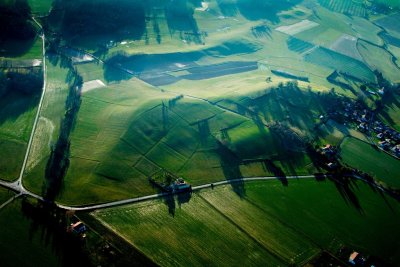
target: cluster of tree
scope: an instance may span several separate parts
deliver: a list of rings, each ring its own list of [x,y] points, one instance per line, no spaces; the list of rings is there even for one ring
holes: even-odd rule
[[[0,40],[7,40],[11,39],[20,40],[27,40],[33,38],[36,34],[35,29],[30,19],[31,15],[31,11],[29,5],[26,0],[15,0],[13,1],[0,1]]]
[[[286,125],[278,122],[271,125],[270,126],[270,130],[273,135],[275,140],[279,142],[279,146],[284,148],[288,151],[299,152],[303,151],[306,146],[306,142],[308,141],[305,137],[301,136]]]
[[[62,27],[62,32],[68,37],[102,34],[113,34],[124,33],[128,35],[136,35],[141,36],[145,29],[145,2],[137,0],[127,1],[119,1],[117,4],[112,1],[104,0],[59,0],[55,2],[53,11],[50,15],[50,22],[54,20],[58,22],[61,15],[62,19],[61,23]]]
[[[378,111],[382,110],[386,104],[388,104],[395,100],[395,95],[400,95],[400,84],[393,84],[387,80],[385,78],[381,72],[375,70],[375,74],[377,78],[378,87],[384,89],[384,94],[381,99],[375,101],[376,106]]]
[[[42,72],[40,68],[30,68],[28,69],[11,69],[6,72],[0,72],[0,97],[12,91],[16,92],[17,91],[24,94],[35,94],[41,92],[43,83],[43,77]]]

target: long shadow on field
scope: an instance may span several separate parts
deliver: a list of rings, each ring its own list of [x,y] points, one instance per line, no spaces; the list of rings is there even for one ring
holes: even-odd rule
[[[238,8],[235,2],[234,1],[224,0],[217,0],[218,6],[222,14],[229,17],[236,16],[238,13]]]
[[[27,0],[22,0],[18,1],[0,1],[0,23],[1,27],[0,34],[0,56],[7,57],[13,57],[25,54],[33,45],[35,41],[36,31],[31,19],[31,10]]]
[[[197,0],[176,0],[169,2],[165,9],[165,15],[167,22],[169,28],[170,34],[174,34],[175,32],[179,32],[181,39],[189,43],[194,43],[199,44],[204,42],[205,34],[200,32],[196,21],[194,18],[194,11],[196,7],[201,7],[201,1]]]
[[[21,211],[23,215],[30,223],[30,228],[25,230],[29,232],[29,236],[30,242],[32,239],[39,240],[43,247],[50,247],[52,251],[58,258],[60,266],[91,266],[90,262],[84,251],[84,242],[79,237],[66,232],[67,223],[66,219],[65,212],[53,206],[49,206],[39,202],[36,205],[25,198],[22,202]]]
[[[174,217],[176,208],[176,203],[175,198],[173,194],[168,194],[163,197],[164,202],[168,208],[168,213],[173,217]]]
[[[276,176],[279,181],[281,181],[282,185],[284,186],[288,186],[288,180],[285,174],[281,168],[275,165],[273,161],[269,160],[265,160],[264,162],[264,166],[265,164],[267,170],[271,172],[274,176]]]
[[[188,191],[189,192],[183,192],[175,194],[168,194],[163,197],[164,202],[168,208],[168,213],[172,216],[174,217],[176,208],[176,205],[177,203],[180,209],[183,203],[184,204],[190,202],[190,200],[192,196],[192,192]]]
[[[396,123],[395,122],[388,112],[387,109],[388,108],[400,109],[400,101],[399,103],[400,95],[400,86],[398,86],[397,89],[387,90],[386,89],[385,94],[382,98],[382,102],[380,107],[378,107],[379,113],[390,125],[395,125]]]
[[[251,28],[251,31],[254,37],[259,38],[272,38],[271,31],[270,27],[266,25],[262,24],[263,25],[256,26]]]
[[[74,79],[70,86],[68,95],[65,104],[65,114],[63,120],[61,121],[60,132],[57,140],[51,151],[45,170],[45,182],[43,186],[43,194],[45,199],[50,202],[53,202],[62,191],[63,181],[69,167],[70,161],[69,159],[70,155],[70,135],[74,128],[81,102],[81,89],[83,81],[81,77],[73,66],[72,67],[71,72],[73,73]]]
[[[11,69],[6,73],[0,71],[0,125],[7,121],[13,121],[26,112],[34,109],[39,103],[43,82],[43,75],[40,68],[34,68],[32,69]]]
[[[286,0],[276,1],[254,0],[237,0],[233,1],[229,0],[218,0],[217,2],[221,13],[225,16],[235,16],[239,11],[247,20],[268,20],[274,23],[279,22],[279,18],[277,14],[282,11],[290,9],[301,2],[301,0]]]
[[[223,143],[218,142],[217,152],[220,157],[220,162],[223,173],[225,178],[231,185],[234,192],[241,198],[245,197],[246,193],[245,190],[245,186],[241,172],[240,168],[241,160],[228,148],[222,144]]]
[[[139,40],[146,33],[145,12],[146,6],[146,1],[135,0],[129,1],[120,1],[116,4],[115,2],[106,0],[92,0],[76,1],[63,0],[56,1],[53,7],[48,19],[50,27],[58,31],[68,43],[73,44],[79,41],[79,46],[91,50],[102,49],[109,46],[113,42],[125,40]],[[83,38],[85,42],[80,42]]]
[[[357,185],[355,180],[353,178],[345,176],[345,175],[334,174],[331,176],[329,176],[329,178],[335,185],[338,191],[342,197],[345,201],[347,203],[353,206],[358,212],[362,214],[364,213],[358,198],[356,194],[355,193],[356,188],[357,190]]]

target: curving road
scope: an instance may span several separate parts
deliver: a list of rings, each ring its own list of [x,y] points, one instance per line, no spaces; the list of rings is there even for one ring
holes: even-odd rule
[[[43,198],[33,193],[32,193],[25,189],[22,183],[22,179],[26,168],[29,155],[32,145],[34,136],[40,116],[40,113],[46,91],[47,82],[46,63],[45,37],[45,36],[41,25],[33,16],[32,19],[38,26],[41,32],[40,37],[42,40],[42,49],[43,83],[42,92],[40,100],[38,106],[34,122],[28,143],[26,152],[24,158],[20,173],[18,179],[14,182],[7,182],[0,180],[0,185],[7,188],[8,188],[19,193],[0,206],[0,210],[2,208],[11,202],[16,198],[22,195],[28,195],[33,197],[37,199],[43,200]]]
[[[69,206],[57,204],[58,207],[65,209],[79,211],[86,211],[90,210],[101,209],[123,205],[128,204],[150,200],[160,198],[168,195],[171,193],[160,193],[146,196],[111,202],[106,203],[102,204],[98,204],[83,206]],[[192,191],[198,191],[202,189],[211,188],[217,186],[235,183],[254,181],[271,180],[282,178],[283,177],[279,177],[268,176],[266,177],[254,177],[235,179],[221,181],[213,183],[209,183],[197,186],[192,187]],[[288,176],[284,179],[310,179],[316,177],[313,175],[308,175],[306,176]]]
[[[83,211],[87,211],[108,208],[128,204],[161,198],[170,194],[171,193],[160,193],[156,194],[116,201],[100,204],[87,205],[77,206],[71,206],[55,203],[57,207],[62,208],[68,210]],[[283,177],[271,176],[266,176],[264,177],[252,177],[236,179],[226,180],[213,183],[209,183],[197,186],[192,187],[192,191],[198,191],[202,189],[211,188],[218,186],[230,184],[235,183],[255,181],[259,181],[272,180],[279,179]],[[43,197],[42,197],[27,190],[17,181],[13,182],[6,182],[0,180],[0,186],[2,186],[12,190],[19,193],[0,207],[4,206],[16,198],[23,195],[29,196],[35,198],[39,200],[44,201]],[[290,176],[284,177],[285,179],[312,179],[316,177],[313,175],[306,175],[304,176]]]

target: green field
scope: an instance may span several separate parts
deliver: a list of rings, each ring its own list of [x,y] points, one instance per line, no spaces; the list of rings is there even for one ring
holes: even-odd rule
[[[31,7],[31,11],[33,14],[37,14],[37,13],[41,14],[45,13],[44,14],[48,13],[50,9],[52,6],[53,0],[28,0],[29,6]]]
[[[367,11],[365,7],[363,6],[361,1],[348,0],[334,1],[334,2],[327,0],[319,0],[322,6],[323,6],[335,12],[337,12],[347,14],[354,16],[357,16],[362,17],[366,15]]]
[[[321,48],[317,48],[310,53],[305,56],[305,60],[312,63],[323,66],[326,66],[338,71],[346,73],[358,79],[368,82],[375,82],[375,77],[372,71],[363,63],[359,61],[354,59],[327,49]]]
[[[357,46],[359,51],[363,58],[365,62],[369,65],[371,69],[380,71],[386,79],[391,81],[395,83],[400,82],[400,68],[392,62],[392,56],[385,50],[379,47],[375,46],[363,41],[359,41]]]
[[[369,144],[353,138],[346,138],[341,146],[341,154],[343,162],[349,165],[367,173],[373,176],[378,180],[393,188],[400,188],[400,179],[398,175],[400,171],[400,161],[391,156],[390,156],[376,148],[374,148]]]
[[[61,67],[58,62],[59,58],[55,56],[51,56],[47,61],[47,83],[46,92],[44,97],[39,119],[34,136],[25,174],[23,181],[25,186],[36,192],[41,192],[47,160],[51,150],[51,146],[53,146],[57,139],[60,129],[60,122],[64,115],[65,111],[65,102],[68,91],[68,84],[66,80],[68,69]]]
[[[13,191],[6,189],[2,187],[0,187],[0,205],[8,200],[15,195]]]
[[[345,138],[350,136],[361,140],[367,141],[367,140],[366,136],[362,133],[357,131],[357,130],[349,128],[336,122],[332,120],[329,120],[329,121],[325,123],[318,128],[318,132],[320,139],[321,145],[330,144],[336,146],[340,145]]]
[[[382,111],[380,112],[379,117],[386,123],[398,131],[400,131],[400,106],[399,99],[400,99],[399,95],[394,94],[396,95],[392,95],[391,99],[389,99],[389,103],[386,103],[386,104]]]
[[[3,41],[2,47],[2,51],[0,51],[0,59],[3,59],[3,57],[7,60],[12,60],[14,66],[18,66],[20,60],[25,60],[42,59],[42,39],[37,36],[31,40],[24,42],[17,40],[9,40]]]
[[[265,160],[271,161],[287,175],[315,173],[316,169],[304,151],[304,143],[307,139],[338,144],[347,134],[362,137],[354,131],[334,126],[322,130],[321,136],[313,130],[334,99],[323,99],[327,91],[334,87],[337,93],[352,98],[362,97],[358,82],[349,81],[350,90],[330,83],[326,78],[336,69],[362,80],[375,83],[375,76],[369,67],[362,62],[327,49],[344,34],[359,37],[381,45],[377,34],[379,29],[366,19],[333,12],[319,5],[313,9],[303,3],[293,8],[293,3],[280,3],[275,10],[264,10],[265,6],[257,2],[262,12],[255,11],[244,3],[211,1],[207,11],[201,9],[197,3],[191,2],[174,7],[186,16],[170,16],[169,1],[149,2],[145,10],[146,18],[142,21],[139,13],[134,35],[122,30],[115,33],[109,29],[117,29],[122,15],[110,21],[106,20],[120,8],[108,6],[107,1],[99,1],[97,7],[109,7],[111,14],[104,14],[105,25],[95,25],[90,19],[93,10],[80,14],[82,21],[86,21],[90,34],[70,25],[82,23],[70,14],[88,3],[57,3],[49,18],[50,30],[66,32],[61,44],[94,53],[104,60],[74,65],[84,81],[101,80],[107,86],[82,92],[80,108],[71,135],[70,163],[58,201],[74,205],[111,201],[154,193],[155,189],[147,181],[148,176],[163,168],[184,178],[194,185],[239,177],[274,175],[265,166]],[[68,70],[56,65],[57,58],[50,58],[48,64],[49,87],[35,136],[24,183],[31,190],[40,195],[51,146],[56,142],[59,130],[59,121],[64,117]],[[293,37],[275,30],[279,26],[296,24],[305,18],[320,24],[315,29],[299,33]],[[279,70],[310,79],[289,90],[281,84],[292,80],[272,74],[272,70]],[[299,143],[286,141],[269,127],[280,122]],[[351,2],[337,7],[341,12],[360,13],[359,4]],[[140,13],[144,5],[139,1],[121,1],[121,6],[131,9],[136,6]],[[246,72],[236,72],[243,62],[250,62],[254,66]],[[99,29],[105,30],[103,34],[94,34]],[[227,15],[232,8],[236,12]]]
[[[379,3],[380,3],[393,7],[400,7],[400,3],[396,0],[375,0]]]
[[[0,178],[11,181],[17,179],[20,171],[25,154],[27,145],[30,135],[35,115],[37,110],[36,106],[39,101],[40,95],[28,95],[17,92],[11,92],[4,95],[0,101]]]
[[[50,241],[52,236],[49,232],[48,240],[43,236],[40,228],[34,228],[32,222],[22,211],[21,199],[13,201],[0,211],[0,225],[2,230],[0,234],[1,243],[0,246],[2,253],[0,253],[0,260],[3,266],[33,266],[60,266],[60,260]]]
[[[301,265],[322,249],[335,253],[343,245],[370,254],[380,256],[393,264],[399,261],[398,252],[398,233],[393,232],[400,214],[399,204],[387,196],[383,196],[373,191],[365,184],[358,182],[350,187],[358,204],[357,208],[347,199],[343,199],[334,184],[330,181],[318,182],[314,180],[289,180],[289,187],[283,187],[279,181],[245,183],[244,189],[245,195],[241,198],[233,192],[229,185],[206,190],[193,194],[189,202],[175,207],[174,216],[168,215],[168,207],[173,208],[170,201],[168,206],[160,201],[153,201],[95,212],[94,216],[110,228],[158,263],[166,266],[175,265],[199,265],[206,264],[230,266],[255,265],[262,263],[256,260],[264,260],[272,265],[293,263]],[[219,248],[217,252],[208,251],[215,246]]]

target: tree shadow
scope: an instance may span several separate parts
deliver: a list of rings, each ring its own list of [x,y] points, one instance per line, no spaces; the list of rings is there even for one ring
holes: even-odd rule
[[[235,2],[230,0],[217,0],[217,3],[220,10],[223,15],[228,17],[232,17],[237,15],[239,10]]]
[[[209,139],[210,134],[211,136],[210,126],[209,128],[209,123],[208,119],[206,119],[199,121],[197,124],[199,134],[200,138],[200,142],[203,146],[207,144]]]
[[[167,194],[163,196],[163,198],[164,202],[168,209],[168,213],[173,217],[175,216],[176,205],[175,196],[171,193],[172,194]]]
[[[0,23],[1,27],[0,34],[0,56],[7,57],[16,57],[24,54],[32,47],[35,42],[36,31],[32,21],[31,20],[31,10],[27,0],[20,0],[18,1],[2,1],[0,4]]]
[[[237,7],[240,12],[246,19],[254,21],[255,20],[259,20],[264,19],[272,22],[273,23],[278,23],[280,20],[278,16],[279,12],[290,9],[301,2],[301,0],[285,0],[275,1],[253,0],[236,0]]]
[[[275,165],[273,161],[269,160],[265,160],[264,163],[264,165],[268,171],[272,173],[282,184],[284,186],[288,186],[288,180],[285,174],[281,168]]]
[[[336,174],[336,173],[329,176],[328,177],[335,185],[338,191],[346,203],[347,203],[353,206],[360,214],[364,214],[364,212],[362,208],[359,200],[356,194],[355,193],[356,186],[357,186],[353,178],[347,176],[342,174]]]
[[[191,199],[192,195],[192,191],[184,191],[186,192],[172,193],[167,193],[163,195],[163,200],[165,205],[167,206],[169,215],[173,217],[175,216],[176,209],[178,203],[178,207],[181,208],[182,204],[189,203]]]
[[[51,248],[52,252],[57,256],[60,266],[92,266],[89,259],[84,249],[85,244],[84,241],[77,236],[70,234],[66,232],[67,223],[65,211],[61,210],[54,206],[39,202],[35,204],[27,199],[25,198],[22,200],[21,211],[24,217],[30,222],[29,235],[29,240],[39,240],[42,246]]]
[[[188,192],[184,192],[177,194],[177,199],[178,205],[181,209],[182,204],[189,203],[191,199],[192,195],[192,192],[190,191],[186,191]]]
[[[197,44],[204,43],[204,34],[200,32],[196,21],[194,18],[194,13],[195,7],[201,7],[201,1],[197,0],[173,0],[166,5],[165,10],[165,15],[167,22],[168,27],[171,35],[179,31],[180,38],[188,43],[195,43]]]
[[[39,104],[43,83],[43,74],[40,68],[31,68],[27,69],[10,69],[5,73],[0,71],[0,125],[9,120],[13,121],[15,120],[26,112],[35,108]]]
[[[43,194],[46,201],[53,202],[62,191],[64,178],[69,167],[70,161],[69,159],[70,155],[70,136],[75,126],[81,103],[81,89],[83,81],[82,77],[78,73],[76,69],[72,66],[71,72],[72,72],[74,79],[69,88],[69,92],[65,104],[65,115],[61,122],[59,136],[54,146],[52,147],[50,155],[46,165],[45,174],[45,181],[43,187]]]
[[[251,28],[251,31],[254,37],[259,38],[272,38],[270,26],[269,28],[268,25],[264,24],[256,26],[255,26]]]
[[[80,47],[93,50],[104,48],[108,48],[117,42],[124,40],[140,40],[146,32],[145,11],[145,2],[137,0],[127,1],[119,1],[118,4],[104,0],[100,0],[72,1],[63,0],[56,1],[49,16],[49,20],[50,28],[61,33],[64,39],[70,44],[79,43]]]
[[[216,151],[220,158],[220,162],[224,177],[229,182],[232,187],[233,191],[241,198],[245,197],[246,193],[242,174],[240,168],[241,161],[230,149],[225,146],[220,142],[218,142],[218,146]]]

